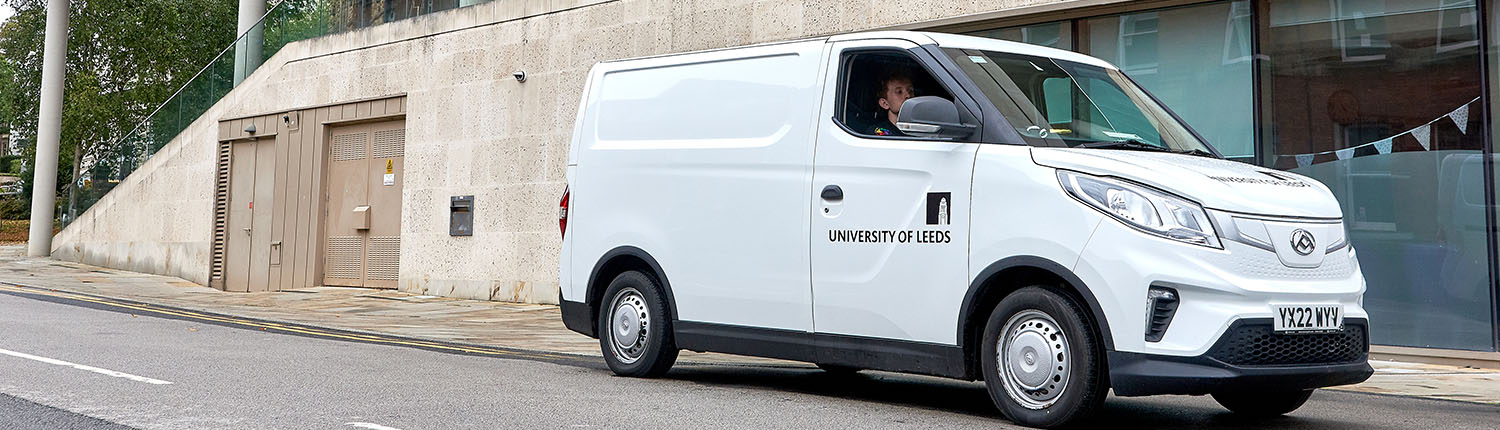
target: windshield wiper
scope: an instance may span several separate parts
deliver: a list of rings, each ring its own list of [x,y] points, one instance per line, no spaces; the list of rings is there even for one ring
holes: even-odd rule
[[[1218,159],[1220,157],[1210,152],[1199,149],[1189,149],[1185,150],[1172,151],[1176,153],[1188,155],[1199,156]]]
[[[1139,140],[1135,139],[1127,139],[1115,141],[1097,141],[1083,144],[1076,146],[1080,148],[1109,149],[1141,150],[1163,152],[1174,152],[1174,151]]]

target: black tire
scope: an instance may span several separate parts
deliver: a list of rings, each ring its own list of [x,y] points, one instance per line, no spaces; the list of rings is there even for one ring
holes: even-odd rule
[[[1108,390],[1103,347],[1099,334],[1087,317],[1087,311],[1073,300],[1047,286],[1029,286],[1016,291],[1004,298],[992,311],[984,329],[980,360],[987,388],[993,402],[1007,418],[1021,425],[1045,428],[1063,427],[1089,417],[1102,406]],[[1013,350],[1007,352],[1030,362],[1001,362],[1001,337],[1011,323],[1014,336]],[[1021,366],[1008,383],[1001,373],[1002,365]],[[1037,385],[1035,389],[1027,389],[1027,384]],[[1055,354],[1063,359],[1054,360]]]
[[[863,369],[855,367],[846,366],[833,364],[817,363],[816,366],[829,374],[837,376],[846,376],[855,374]]]
[[[1284,391],[1280,392],[1272,391],[1248,392],[1218,392],[1212,393],[1212,397],[1222,406],[1236,414],[1248,417],[1265,418],[1278,416],[1287,414],[1301,407],[1310,397],[1314,390]]]
[[[633,377],[657,377],[666,373],[675,362],[679,351],[675,346],[668,308],[658,282],[651,276],[638,271],[630,271],[618,275],[609,285],[599,305],[598,331],[602,354],[609,368],[618,375]],[[616,317],[615,310],[630,309],[636,324],[633,340],[622,338],[620,342],[631,347],[615,346],[617,336],[625,336],[613,330],[611,319]],[[639,325],[641,312],[645,314],[645,325]]]

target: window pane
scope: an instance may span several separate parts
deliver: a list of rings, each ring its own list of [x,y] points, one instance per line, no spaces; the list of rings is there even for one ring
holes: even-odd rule
[[[1101,74],[1096,74],[1091,76],[1078,74],[1078,84],[1080,89],[1097,108],[1099,119],[1096,123],[1107,123],[1113,131],[1101,130],[1098,137],[1102,137],[1106,140],[1111,137],[1118,139],[1131,139],[1154,143],[1163,141],[1156,125],[1146,116],[1135,100],[1125,94],[1120,87]]]
[[[1248,157],[1254,155],[1253,104],[1250,26],[1250,5],[1247,0],[1095,18],[1083,21],[1089,38],[1083,52],[1115,64],[1162,101],[1226,157]]]
[[[1491,133],[1488,137],[1491,144],[1491,151],[1500,133],[1500,127],[1495,127],[1496,118],[1500,118],[1500,106],[1495,105],[1500,99],[1500,38],[1496,32],[1500,30],[1500,12],[1495,8],[1500,7],[1500,1],[1490,0],[1486,5],[1489,16],[1486,22],[1490,29],[1487,34],[1491,36],[1487,44],[1488,74],[1489,90],[1486,101],[1490,118],[1475,118],[1470,120],[1470,126],[1479,127],[1487,119]],[[1492,182],[1488,191],[1491,205],[1500,202],[1500,155],[1490,152]],[[1491,292],[1491,304],[1500,314],[1500,282],[1491,279],[1494,288]],[[1495,321],[1496,326],[1494,334],[1497,345],[1500,345],[1500,321]],[[1500,230],[1492,226],[1490,231],[1496,235],[1493,239],[1500,243]],[[1490,258],[1492,262],[1496,261],[1500,256],[1493,253],[1498,250],[1492,248]],[[1472,109],[1471,116],[1479,116]],[[1497,210],[1492,206],[1492,211]]]
[[[1276,0],[1269,2],[1266,24],[1259,34],[1266,67],[1262,80],[1266,120],[1273,131],[1264,160],[1276,167],[1309,175],[1327,184],[1342,204],[1348,233],[1368,283],[1365,305],[1371,316],[1372,341],[1377,344],[1483,350],[1493,349],[1492,301],[1485,213],[1482,147],[1480,55],[1473,18],[1477,10],[1471,0]]]
[[[1032,44],[1067,50],[1074,49],[1072,37],[1072,27],[1070,22],[1066,21],[1046,23],[970,33],[972,35]]]
[[[1051,78],[1043,81],[1043,90],[1045,97],[1047,121],[1052,124],[1069,123],[1073,121],[1072,107],[1076,101],[1072,90],[1073,84],[1071,78]]]
[[[1114,69],[1022,54],[948,48],[944,50],[1017,131],[1032,145],[1077,147],[1082,145],[1129,141],[1177,151],[1209,150],[1161,106],[1121,72]],[[1067,105],[1071,122],[1058,122],[1054,113],[1058,105]]]

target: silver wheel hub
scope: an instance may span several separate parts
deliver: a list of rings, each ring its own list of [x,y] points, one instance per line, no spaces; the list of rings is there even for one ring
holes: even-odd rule
[[[638,341],[640,330],[641,330],[640,317],[634,308],[629,305],[623,305],[616,310],[617,317],[615,322],[616,338],[621,342],[621,346],[630,347],[635,345]]]
[[[1068,340],[1054,319],[1039,310],[1026,310],[1010,318],[1007,322],[998,343],[1000,347],[997,356],[1002,383],[1008,395],[1019,404],[1030,409],[1044,409],[1054,404],[1066,388],[1071,366],[1068,356]]]
[[[650,333],[650,312],[639,292],[633,288],[626,288],[617,293],[611,307],[609,334],[611,347],[616,358],[627,364],[633,363],[640,359],[644,352]]]

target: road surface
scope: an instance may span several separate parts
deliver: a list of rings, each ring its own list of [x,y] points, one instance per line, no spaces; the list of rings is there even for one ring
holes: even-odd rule
[[[70,299],[9,292],[0,294],[0,429],[132,428],[157,429],[265,428],[270,429],[653,428],[1014,428],[991,405],[980,383],[876,372],[841,377],[802,367],[708,365],[678,366],[663,379],[649,380],[614,377],[598,359],[513,350],[474,349],[182,313],[165,313]],[[1500,425],[1500,406],[1324,391],[1291,416],[1251,422],[1227,413],[1207,397],[1111,398],[1091,428],[1490,429]]]

